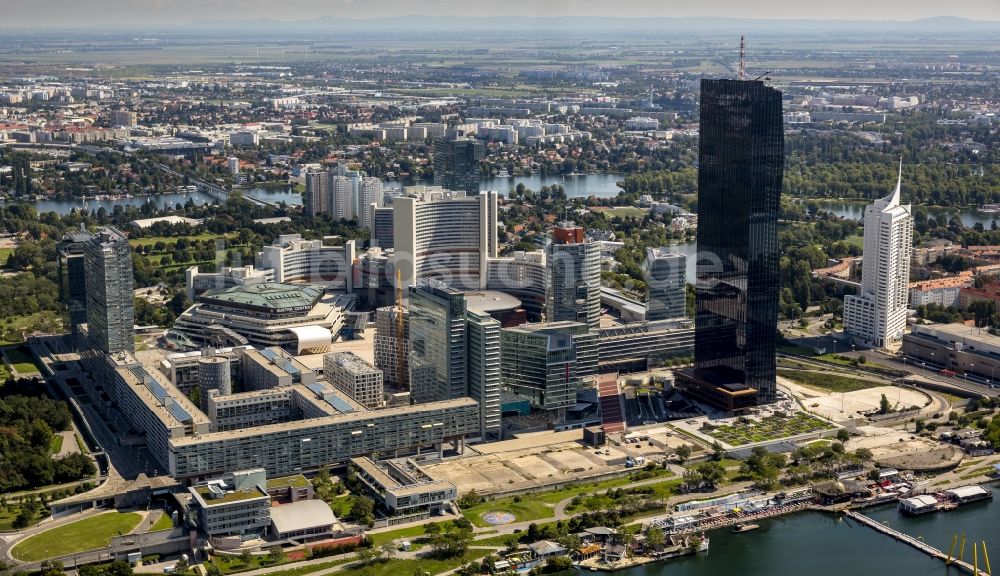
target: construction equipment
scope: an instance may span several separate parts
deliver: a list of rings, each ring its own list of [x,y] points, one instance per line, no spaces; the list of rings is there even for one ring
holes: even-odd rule
[[[396,269],[396,289],[395,310],[396,330],[397,352],[397,385],[402,386],[405,381],[405,359],[406,355],[405,344],[405,327],[403,317],[404,312],[403,307],[403,296],[400,270]]]
[[[739,54],[738,73],[738,80],[745,80],[745,39],[743,35],[741,35],[740,44]]]

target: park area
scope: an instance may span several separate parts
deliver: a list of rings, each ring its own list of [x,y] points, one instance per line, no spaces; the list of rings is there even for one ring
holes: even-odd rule
[[[735,447],[749,444],[776,440],[814,432],[832,429],[832,425],[817,417],[801,412],[797,412],[790,416],[774,414],[757,420],[750,419],[743,423],[732,425],[724,425],[703,429],[706,434],[724,443]]]
[[[93,516],[36,534],[16,544],[11,551],[11,555],[16,559],[27,562],[33,562],[108,546],[113,537],[131,532],[142,521],[142,516],[134,512],[123,513],[117,512],[109,512]]]

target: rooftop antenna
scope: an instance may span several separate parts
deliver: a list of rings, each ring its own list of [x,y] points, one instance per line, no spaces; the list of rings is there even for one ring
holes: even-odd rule
[[[738,73],[738,80],[745,80],[745,37],[741,34],[739,54]]]

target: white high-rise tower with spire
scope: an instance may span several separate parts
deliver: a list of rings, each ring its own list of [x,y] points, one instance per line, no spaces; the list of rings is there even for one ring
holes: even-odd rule
[[[858,295],[844,297],[844,329],[858,343],[878,348],[884,348],[901,339],[906,326],[910,264],[912,251],[913,220],[910,205],[900,205],[902,164],[900,160],[899,176],[896,187],[892,194],[866,207],[864,218],[864,235],[862,285]]]

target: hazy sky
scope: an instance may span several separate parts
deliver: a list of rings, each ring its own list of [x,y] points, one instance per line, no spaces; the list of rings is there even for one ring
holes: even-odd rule
[[[0,0],[0,27],[88,27],[134,25],[152,27],[206,20],[238,20],[256,18],[290,20],[332,16],[367,18],[416,14],[470,16],[612,16],[633,17],[666,16],[726,16],[730,17],[886,20],[911,20],[936,16],[958,16],[980,20],[1000,20],[1000,0],[610,0],[162,0]]]

